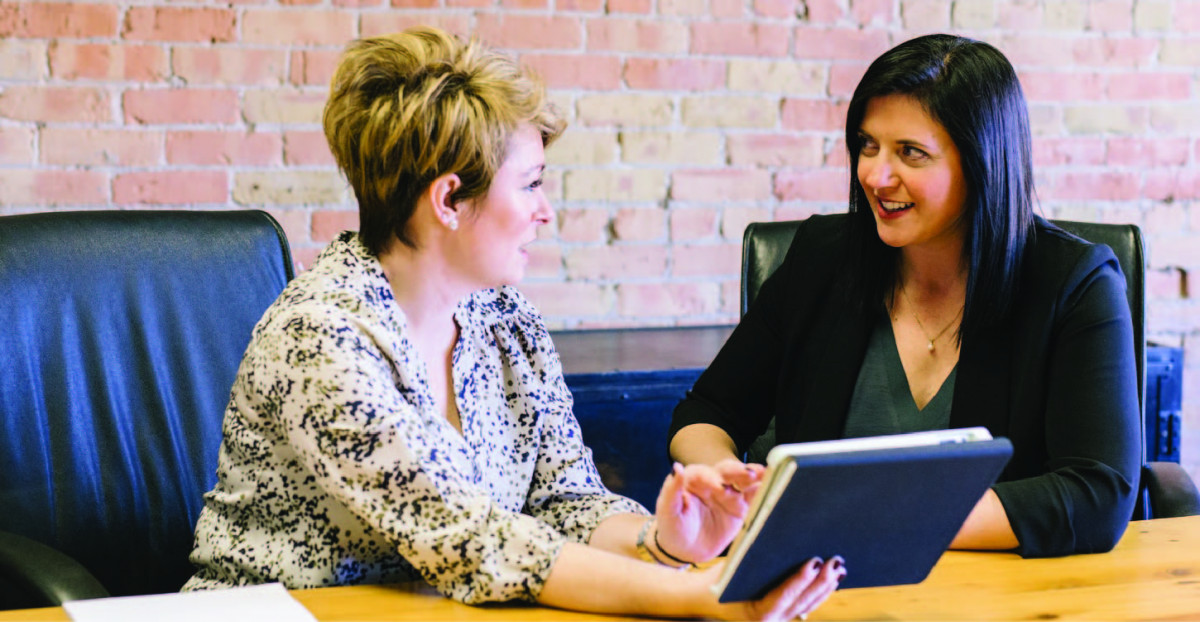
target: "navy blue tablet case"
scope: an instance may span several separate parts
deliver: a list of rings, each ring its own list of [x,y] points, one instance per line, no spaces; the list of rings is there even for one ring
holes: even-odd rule
[[[722,603],[759,599],[813,557],[843,556],[848,571],[840,589],[918,583],[927,576],[982,495],[994,482],[1012,454],[1012,444],[1006,439],[899,448],[796,456],[797,470],[719,599]]]

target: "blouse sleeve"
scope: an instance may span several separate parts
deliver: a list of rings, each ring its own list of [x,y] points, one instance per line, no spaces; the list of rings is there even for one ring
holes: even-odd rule
[[[1088,274],[1072,279],[1078,285],[1065,296],[1051,351],[1044,424],[1047,458],[1044,475],[997,484],[994,488],[1001,501],[1020,544],[1017,552],[1027,557],[1108,551],[1118,542],[1131,516],[1136,493],[1140,464],[1140,421],[1130,315],[1122,276],[1111,257],[1105,262],[1083,262]]]
[[[279,405],[278,421],[299,459],[316,475],[316,482],[292,482],[293,486],[318,486],[372,528],[384,534],[425,579],[446,596],[465,603],[536,598],[566,538],[540,519],[498,508],[486,492],[464,478],[454,466],[453,451],[432,438],[428,431],[436,422],[423,420],[418,405],[424,392],[402,385],[389,361],[364,327],[348,314],[321,317],[319,322],[297,313],[286,320],[276,342],[282,361],[269,377],[259,378],[259,390],[274,394]]]
[[[539,410],[540,452],[524,511],[549,523],[573,541],[586,543],[596,527],[607,518],[617,514],[631,513],[646,515],[648,511],[635,501],[611,492],[604,485],[595,466],[591,450],[585,445],[578,422],[573,413],[573,398],[565,382],[560,359],[552,344],[552,340],[538,312],[514,290],[507,291],[519,300],[515,327],[509,338],[515,339],[514,348],[530,361],[531,369],[538,369],[541,373],[529,375],[530,385],[518,389],[529,392]]]

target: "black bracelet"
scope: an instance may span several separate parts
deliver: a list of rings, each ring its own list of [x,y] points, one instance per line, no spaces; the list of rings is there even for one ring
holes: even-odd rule
[[[659,530],[655,529],[653,540],[656,547],[663,555],[673,562],[686,566],[694,566],[693,562],[683,560],[667,552],[660,543],[658,539],[658,534]]]

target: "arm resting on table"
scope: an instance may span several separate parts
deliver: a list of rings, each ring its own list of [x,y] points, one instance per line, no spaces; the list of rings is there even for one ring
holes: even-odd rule
[[[108,597],[109,593],[90,572],[72,558],[46,545],[12,533],[0,531],[0,603],[10,603],[14,606],[27,607],[60,606],[64,601]]]

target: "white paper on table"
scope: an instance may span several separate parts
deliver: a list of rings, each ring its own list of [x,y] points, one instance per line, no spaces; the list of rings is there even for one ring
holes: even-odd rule
[[[215,590],[73,601],[64,603],[63,607],[74,622],[161,622],[167,620],[174,622],[232,622],[240,620],[283,622],[316,622],[316,618],[287,592],[280,583],[268,584]]]

